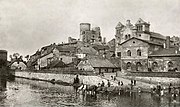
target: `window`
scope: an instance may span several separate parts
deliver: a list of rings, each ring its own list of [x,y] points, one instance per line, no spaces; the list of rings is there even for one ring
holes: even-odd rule
[[[125,35],[125,39],[128,39],[128,35]]]
[[[131,51],[129,49],[127,52],[127,56],[131,56]]]
[[[117,52],[117,56],[120,57],[121,57],[121,52]]]
[[[127,70],[131,69],[131,63],[129,62],[126,64]]]
[[[170,60],[168,63],[168,67],[173,67],[173,64]]]
[[[153,68],[158,67],[158,63],[157,62],[153,62],[152,65]]]
[[[135,41],[132,42],[135,43]]]
[[[141,34],[139,34],[139,37],[141,37]]]
[[[137,62],[136,65],[136,71],[141,71],[141,66],[143,65],[139,62]]]
[[[141,50],[139,48],[137,51],[137,55],[140,56],[141,56]]]
[[[129,33],[128,35],[128,39],[131,37]]]

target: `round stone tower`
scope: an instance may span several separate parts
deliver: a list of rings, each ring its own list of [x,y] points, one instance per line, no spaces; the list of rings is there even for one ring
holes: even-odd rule
[[[84,38],[82,37],[86,37],[85,34],[86,36],[86,32],[90,31],[91,27],[92,26],[88,23],[80,23],[80,41],[83,41]]]

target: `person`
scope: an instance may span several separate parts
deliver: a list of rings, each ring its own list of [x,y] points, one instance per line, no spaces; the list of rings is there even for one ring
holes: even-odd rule
[[[102,84],[98,83],[98,87],[101,87],[101,85]]]
[[[104,87],[104,81],[102,81],[101,87]]]
[[[110,87],[110,81],[108,80],[107,86]]]
[[[123,81],[121,81],[121,86],[123,86]]]
[[[74,84],[79,84],[80,82],[78,75],[77,74],[75,79],[74,77]]]
[[[113,76],[111,76],[112,81],[113,80]]]
[[[131,87],[133,84],[133,80],[131,78]]]
[[[136,80],[134,80],[134,85],[136,85]]]
[[[160,94],[161,92],[161,96],[165,95],[164,94],[164,90],[162,88]]]
[[[153,85],[151,83],[150,88],[152,94],[153,92]]]
[[[175,87],[173,87],[173,91],[172,98],[173,96],[173,101],[176,101],[176,93],[175,89],[176,91]]]
[[[172,83],[170,83],[168,88],[168,92],[171,93]]]
[[[158,82],[157,89],[157,93],[160,97],[161,92],[160,94],[161,90],[161,86],[160,82]]]
[[[114,76],[114,82],[116,80],[116,76]]]
[[[119,82],[118,80],[118,86],[122,85],[121,84],[120,80]]]

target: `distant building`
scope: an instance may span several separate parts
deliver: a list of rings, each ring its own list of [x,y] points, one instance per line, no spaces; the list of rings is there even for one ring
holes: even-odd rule
[[[85,59],[80,62],[77,66],[78,69],[80,70],[91,71],[95,71],[93,72],[99,74],[104,73],[110,73],[114,72],[118,70],[118,68],[107,59],[103,58],[87,58],[89,59]]]
[[[81,23],[80,26],[80,41],[87,43],[92,43],[90,44],[98,43],[102,43],[102,39],[101,34],[100,27],[95,27],[91,29],[91,25],[88,23]]]
[[[17,61],[13,62],[10,66],[10,68],[16,70],[14,69],[26,70],[27,66],[26,65],[23,61],[17,62],[19,61]]]
[[[0,69],[5,68],[6,68],[7,64],[7,51],[5,50],[0,50]]]
[[[169,62],[173,63],[173,70],[175,68],[179,69],[178,65],[179,55],[179,50],[177,50],[175,44],[174,46],[174,41],[178,41],[179,40],[174,40],[168,36],[164,36],[158,33],[150,31],[150,23],[145,22],[145,21],[140,18],[136,23],[135,25],[131,24],[130,20],[127,20],[127,22],[124,26],[120,21],[118,24],[115,29],[116,29],[115,42],[115,51],[116,57],[120,58],[121,65],[121,69],[124,71],[139,72],[147,72],[148,70],[154,72],[170,71],[172,68],[168,67]],[[170,53],[168,52],[172,52],[171,54],[167,54],[165,53]]]

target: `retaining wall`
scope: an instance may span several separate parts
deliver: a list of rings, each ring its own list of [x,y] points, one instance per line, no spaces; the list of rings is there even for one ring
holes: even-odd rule
[[[73,83],[73,81],[76,76],[77,75],[69,74],[64,74],[48,73],[38,73],[32,72],[20,71],[16,71],[15,74],[15,76],[20,77],[22,77],[32,79],[50,80],[54,79],[56,80],[60,80],[64,82],[71,83]],[[83,75],[79,75],[80,82],[83,82],[85,84],[94,85],[98,85],[98,83],[102,83],[102,81],[106,82],[104,83],[107,84],[107,80],[103,78],[102,78],[99,76],[93,76],[87,75],[89,76]],[[111,82],[112,85],[117,86],[117,84],[113,82]]]

